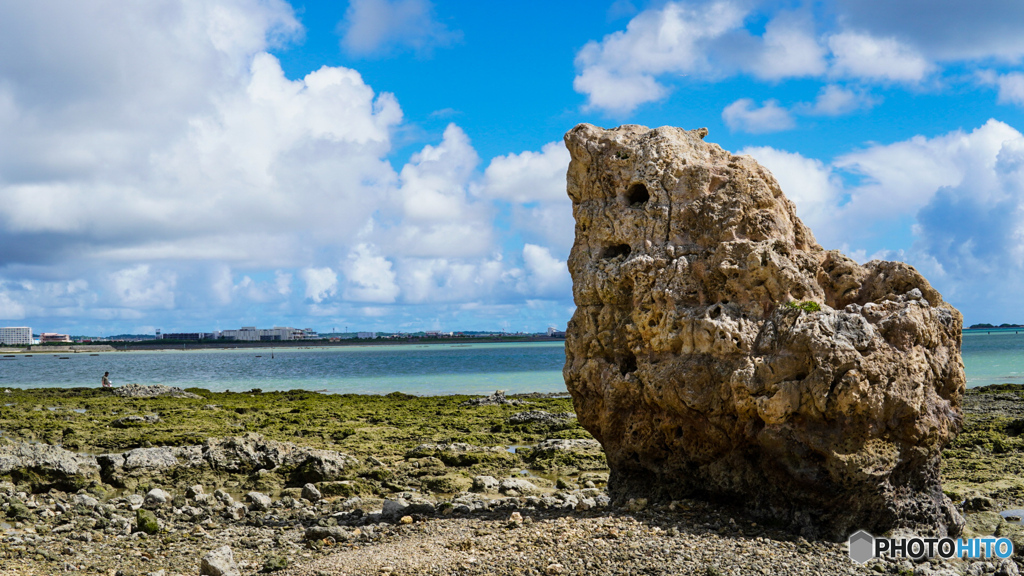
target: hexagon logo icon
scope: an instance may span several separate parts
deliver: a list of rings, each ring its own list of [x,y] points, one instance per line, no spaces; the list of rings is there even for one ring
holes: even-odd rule
[[[874,557],[874,537],[869,533],[863,530],[859,530],[850,536],[848,544],[850,558],[855,562],[859,564],[863,564]]]

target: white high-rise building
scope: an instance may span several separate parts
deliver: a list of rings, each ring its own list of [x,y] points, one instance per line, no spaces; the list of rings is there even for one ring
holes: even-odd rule
[[[32,345],[32,332],[30,327],[0,327],[0,344],[9,345]]]

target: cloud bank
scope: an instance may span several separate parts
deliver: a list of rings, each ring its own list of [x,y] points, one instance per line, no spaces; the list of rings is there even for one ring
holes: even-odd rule
[[[817,101],[756,103],[744,97],[724,107],[723,120],[734,131],[761,133],[787,130],[795,126],[793,115],[842,115],[871,107],[877,100],[870,91],[896,88],[913,92],[936,90],[952,85],[996,85],[999,102],[1020,105],[1024,100],[1020,74],[1004,70],[1020,63],[1024,55],[1024,8],[1010,1],[992,0],[978,4],[939,3],[914,0],[903,2],[837,0],[820,6],[744,0],[714,0],[707,2],[672,1],[655,5],[635,15],[623,29],[587,43],[576,53],[574,89],[585,97],[584,110],[601,112],[614,118],[629,117],[639,106],[685,95],[684,86],[720,83],[741,77],[773,86],[788,81],[802,80],[823,86]],[[963,73],[966,65],[978,74]]]
[[[566,235],[543,227],[573,228],[563,189],[568,156],[560,141],[535,152],[518,151],[483,165],[467,134],[455,124],[400,166],[392,165],[393,134],[403,126],[403,110],[394,95],[373,90],[355,69],[325,66],[298,79],[288,79],[270,49],[300,38],[303,32],[289,4],[276,0],[163,0],[131,5],[115,2],[66,3],[59,12],[39,3],[0,6],[0,50],[25,56],[0,60],[0,214],[0,320],[34,319],[48,329],[94,334],[113,322],[126,330],[165,322],[164,329],[231,328],[249,318],[279,317],[274,323],[321,321],[380,328],[380,306],[386,306],[411,329],[419,328],[428,307],[442,305],[441,316],[451,321],[491,325],[516,315],[528,299],[545,301],[530,313],[539,330],[551,323],[563,325],[572,304],[565,286]],[[346,17],[345,47],[365,55],[393,49],[425,50],[457,38],[435,21],[429,2],[402,0],[395,2],[353,2]],[[504,209],[520,220],[543,218],[525,239],[494,223]]]

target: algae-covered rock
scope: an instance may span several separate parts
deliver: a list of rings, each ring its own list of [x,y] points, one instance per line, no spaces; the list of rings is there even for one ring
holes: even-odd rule
[[[457,474],[447,474],[442,476],[433,476],[420,478],[423,486],[428,491],[436,493],[447,493],[449,494],[461,492],[468,490],[472,487],[473,481],[469,478],[465,476]]]
[[[283,570],[288,567],[289,563],[287,556],[279,555],[273,555],[275,556],[270,556],[265,559],[262,570],[268,573]]]
[[[142,398],[165,397],[197,399],[202,397],[198,395],[177,387],[156,384],[152,385],[141,385],[132,383],[124,386],[114,388],[113,393],[118,396],[129,398]]]
[[[19,499],[15,497],[9,500],[6,512],[7,517],[14,520],[26,521],[32,518],[32,511]]]
[[[516,457],[501,447],[484,447],[463,443],[453,443],[451,444],[422,444],[405,453],[407,458],[414,458],[435,457],[442,461],[445,465],[463,467],[482,463],[505,462],[512,462]]]
[[[1000,522],[993,535],[999,538],[1009,538],[1013,544],[1015,555],[1019,557],[1024,556],[1024,526],[1017,523]]]
[[[160,422],[160,417],[155,414],[150,414],[144,416],[134,415],[121,418],[115,420],[110,424],[116,428],[129,428],[143,426]]]
[[[149,510],[140,508],[136,512],[136,524],[138,531],[143,532],[150,535],[155,534],[159,531],[159,524],[157,518],[153,512]]]
[[[543,441],[532,449],[526,459],[531,469],[546,470],[560,470],[566,473],[574,473],[579,471],[602,470],[607,469],[607,462],[600,443],[592,439],[551,439]]]
[[[16,483],[24,483],[29,485],[33,491],[41,491],[51,488],[56,488],[69,491],[75,491],[100,479],[100,467],[96,457],[72,452],[57,446],[36,443],[14,442],[3,440],[0,444],[0,477],[8,476]]]
[[[293,443],[270,440],[258,434],[250,433],[240,437],[210,438],[201,446],[172,446],[134,449],[123,453],[102,455],[98,459],[103,480],[115,486],[132,488],[156,480],[178,480],[192,484],[196,482],[212,482],[218,474],[252,475],[250,482],[253,488],[269,489],[278,487],[281,482],[304,483],[343,479],[355,474],[360,465],[358,459],[338,452],[299,446]],[[281,478],[276,480],[265,475],[268,471]]]

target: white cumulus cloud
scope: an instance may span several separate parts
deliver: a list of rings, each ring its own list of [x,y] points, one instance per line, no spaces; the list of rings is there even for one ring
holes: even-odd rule
[[[725,107],[722,113],[723,120],[731,130],[752,133],[764,133],[781,131],[791,129],[796,125],[789,111],[779,105],[777,101],[771,100],[765,101],[759,108],[751,98],[740,99]]]
[[[554,258],[548,248],[527,243],[523,249],[523,258],[526,275],[520,280],[519,290],[529,295],[553,297],[571,291],[571,280],[569,275],[566,261]]]
[[[306,285],[305,293],[305,297],[319,304],[336,293],[338,282],[337,274],[330,267],[318,268],[310,268],[301,269],[300,276]]]
[[[119,270],[112,274],[109,281],[114,295],[122,306],[129,308],[173,308],[175,301],[174,289],[178,278],[173,272],[159,271],[152,270],[150,266],[145,264]]]
[[[365,243],[361,243],[355,247],[348,257],[345,270],[347,285],[344,295],[347,300],[359,302],[388,303],[394,303],[399,294],[400,290],[395,281],[397,276],[392,268],[392,262],[377,254],[373,247]]]
[[[689,74],[714,74],[715,70],[706,55],[705,43],[718,38],[741,25],[747,12],[733,2],[717,1],[697,7],[671,1],[660,9],[645,10],[629,22],[625,31],[619,31],[606,36],[599,42],[588,42],[576,56],[577,75],[574,81],[574,89],[588,96],[588,106],[621,114],[627,114],[640,104],[661,99],[668,93],[667,89],[655,80],[655,76],[666,73]]]
[[[855,90],[835,84],[829,84],[821,89],[812,105],[803,107],[805,112],[813,115],[836,116],[846,114],[858,110],[870,108],[876,104],[877,100],[864,92]]]
[[[867,34],[856,32],[844,32],[828,37],[828,43],[834,58],[832,72],[838,76],[887,81],[916,83],[922,81],[933,68],[932,64],[911,46],[905,44],[894,38],[880,38]]]

